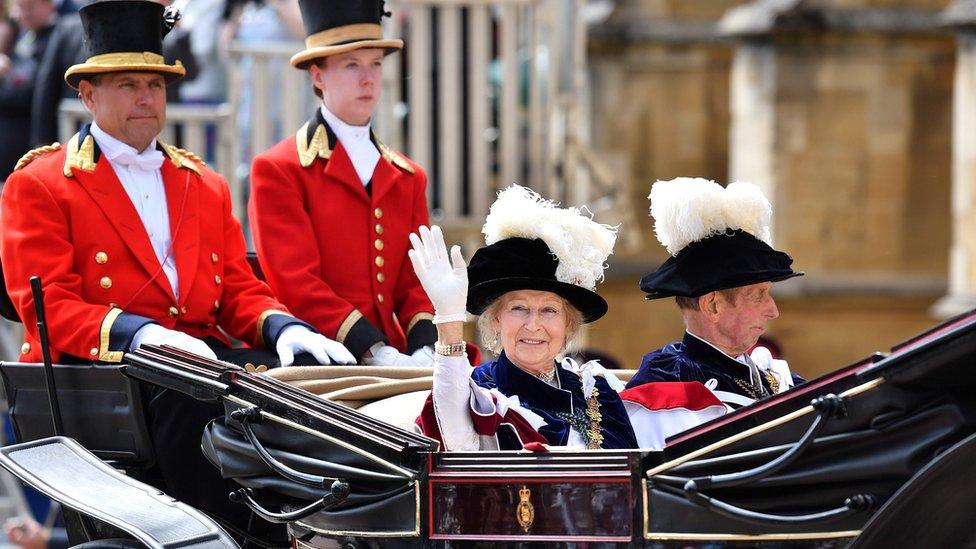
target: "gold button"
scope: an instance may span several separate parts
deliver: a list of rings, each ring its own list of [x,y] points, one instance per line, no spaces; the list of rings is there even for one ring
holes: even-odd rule
[[[215,309],[219,309],[220,305],[220,301],[219,300],[215,300],[214,303],[214,307]]]
[[[383,267],[385,262],[383,257],[381,256],[377,256],[374,261],[375,265],[378,267]]]
[[[186,313],[187,315],[187,308],[186,306],[182,306],[180,309],[181,314],[185,315]]]
[[[206,326],[207,329],[213,328],[213,324],[211,323],[207,323]]]
[[[99,352],[98,353],[98,348],[94,347],[90,349],[90,355],[94,357],[94,356],[98,356]]]
[[[100,251],[95,254],[95,262],[98,264],[103,264],[107,263],[108,259],[108,257],[107,253],[103,251]]]
[[[375,232],[380,235],[382,235],[384,231],[384,227],[380,224],[376,224],[375,227]]]
[[[110,277],[106,276],[105,276],[100,279],[100,286],[104,289],[108,289],[112,287],[112,281]]]
[[[385,277],[383,273],[377,273],[376,278],[379,283],[383,283],[385,281]]]
[[[174,317],[174,318],[179,314],[179,310],[174,306],[169,306],[168,311],[169,316]]]
[[[374,246],[377,250],[381,251],[384,247],[384,242],[380,239],[376,239],[374,242]]]
[[[377,294],[377,299],[379,303],[383,303],[385,299],[383,295],[384,294]]]
[[[378,219],[382,218],[383,214],[383,210],[379,208],[375,208],[374,211],[374,215],[376,219]]]
[[[220,276],[216,274],[214,278],[215,284],[220,285],[222,282],[222,280]]]
[[[212,252],[211,257],[212,262],[215,264],[218,262],[219,258],[218,254],[216,252]]]
[[[31,348],[30,344],[28,342],[24,342],[21,348],[21,354],[27,354],[30,352]]]

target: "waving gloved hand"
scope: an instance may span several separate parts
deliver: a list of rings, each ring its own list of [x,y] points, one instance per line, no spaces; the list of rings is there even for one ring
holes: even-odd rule
[[[431,227],[421,226],[418,231],[419,235],[411,233],[409,237],[413,248],[407,252],[420,281],[435,309],[434,324],[450,322],[463,322],[466,318],[466,304],[468,285],[466,264],[461,254],[460,247],[456,245],[452,247],[449,261],[446,247],[441,229],[436,225]]]
[[[211,348],[203,341],[182,332],[168,329],[154,322],[143,326],[134,334],[129,350],[134,350],[143,344],[166,345],[177,348],[209,359],[218,360]]]
[[[289,366],[293,364],[296,353],[307,352],[313,355],[319,364],[325,365],[334,363],[341,364],[355,364],[357,359],[340,343],[330,339],[321,334],[313,332],[301,325],[294,324],[284,328],[278,337],[275,346],[275,350],[279,357],[281,366]]]

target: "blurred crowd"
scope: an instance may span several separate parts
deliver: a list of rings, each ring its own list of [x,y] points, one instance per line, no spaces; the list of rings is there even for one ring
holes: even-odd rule
[[[29,150],[58,140],[58,105],[63,98],[77,98],[77,93],[65,84],[63,77],[68,67],[85,61],[87,57],[78,10],[88,0],[0,0],[0,183],[12,172],[18,159]],[[176,27],[164,40],[164,56],[168,64],[180,59],[187,70],[186,78],[167,89],[168,103],[216,104],[227,100],[226,68],[229,58],[225,46],[233,41],[255,43],[303,39],[304,32],[297,0],[159,0],[163,4],[177,8],[182,16]],[[247,67],[242,67],[244,78],[248,78]]]

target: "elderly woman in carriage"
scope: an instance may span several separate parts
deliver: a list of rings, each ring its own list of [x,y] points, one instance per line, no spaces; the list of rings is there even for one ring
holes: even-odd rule
[[[415,269],[436,310],[437,340],[432,391],[417,422],[425,434],[442,441],[447,450],[510,449],[540,449],[551,446],[603,449],[637,448],[639,444],[620,393],[624,384],[594,360],[581,365],[570,358],[561,358],[578,341],[583,326],[606,315],[608,303],[594,291],[615,243],[615,229],[595,222],[577,208],[560,208],[524,187],[513,186],[500,193],[483,226],[487,244],[475,253],[466,266],[458,246],[452,247],[450,261],[440,228],[422,227],[419,235],[411,235],[413,250],[409,253]],[[694,400],[705,403],[696,423],[724,409],[701,383],[646,384],[625,396],[639,407],[663,407]],[[465,310],[476,316],[485,347],[498,354],[497,359],[470,370],[462,338]],[[686,427],[685,420],[671,424],[668,414],[639,414],[638,431],[670,434]]]

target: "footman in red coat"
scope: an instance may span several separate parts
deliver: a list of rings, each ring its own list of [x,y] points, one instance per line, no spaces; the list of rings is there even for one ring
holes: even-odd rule
[[[292,65],[307,72],[322,103],[311,118],[295,134],[253,159],[249,216],[261,266],[274,292],[293,312],[327,335],[343,343],[362,363],[386,365],[431,365],[436,334],[431,322],[433,309],[407,260],[408,234],[428,223],[426,176],[418,165],[384,145],[370,129],[371,117],[380,97],[382,64],[386,55],[401,48],[403,41],[383,38],[379,20],[384,12],[382,0],[334,1],[310,0],[300,2],[307,34],[306,49],[292,57]]]

